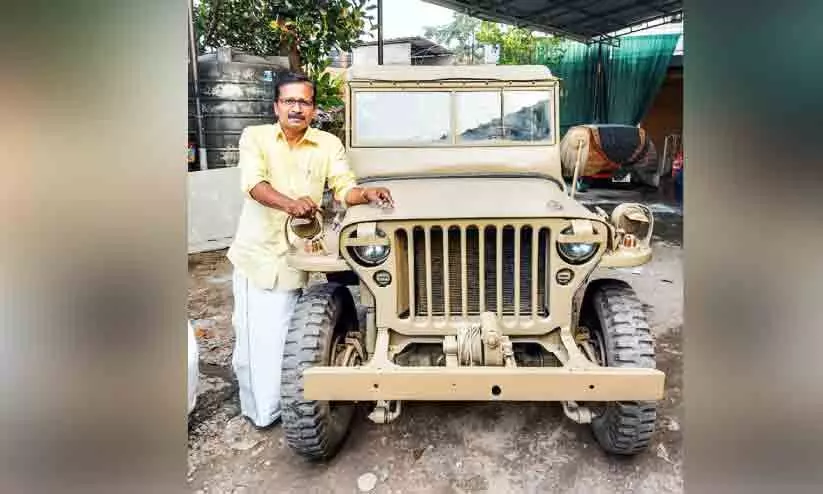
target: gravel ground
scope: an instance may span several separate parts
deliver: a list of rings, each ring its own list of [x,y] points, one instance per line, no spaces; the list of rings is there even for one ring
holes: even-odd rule
[[[398,421],[383,426],[370,423],[362,410],[341,453],[328,464],[310,465],[289,451],[278,426],[259,431],[249,427],[239,415],[239,404],[230,364],[233,339],[231,324],[231,267],[222,251],[192,255],[189,259],[189,316],[196,330],[201,357],[201,377],[198,404],[190,419],[188,482],[193,491],[213,493],[270,492],[320,493],[393,492],[415,493],[522,492],[618,493],[682,493],[682,323],[682,219],[677,209],[662,204],[654,208],[657,219],[653,262],[638,269],[607,270],[597,274],[629,280],[646,304],[655,335],[659,369],[667,373],[666,394],[659,411],[658,432],[648,452],[632,459],[612,458],[601,453],[588,428],[566,419],[559,404],[533,403],[406,403]],[[608,209],[612,196],[592,199]]]

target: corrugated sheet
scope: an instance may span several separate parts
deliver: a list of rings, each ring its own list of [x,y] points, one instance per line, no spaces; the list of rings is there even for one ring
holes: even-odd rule
[[[541,31],[562,34],[579,41],[586,41],[664,17],[682,13],[683,0],[535,0],[423,0],[429,3],[460,11],[481,19],[518,25]]]

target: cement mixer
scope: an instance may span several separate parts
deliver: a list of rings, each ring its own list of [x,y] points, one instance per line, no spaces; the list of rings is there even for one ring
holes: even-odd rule
[[[564,178],[571,180],[575,175],[575,168],[579,154],[580,166],[577,177],[585,181],[605,179],[615,182],[623,182],[644,183],[655,187],[654,175],[658,172],[658,155],[653,142],[643,128],[628,125],[612,124],[588,124],[571,127],[562,140],[560,146],[562,170]]]

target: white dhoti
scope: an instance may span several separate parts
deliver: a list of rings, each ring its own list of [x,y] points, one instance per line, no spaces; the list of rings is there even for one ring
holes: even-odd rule
[[[196,406],[199,382],[199,351],[194,331],[190,321],[187,322],[188,354],[188,372],[187,381],[188,387],[188,413],[190,414]]]
[[[242,414],[252,420],[257,427],[264,427],[278,420],[280,416],[280,405],[281,369],[285,340],[289,324],[300,290],[283,291],[262,289],[258,288],[235,269],[233,277],[233,289],[234,301],[233,324],[235,331],[235,341],[232,363],[238,382]]]

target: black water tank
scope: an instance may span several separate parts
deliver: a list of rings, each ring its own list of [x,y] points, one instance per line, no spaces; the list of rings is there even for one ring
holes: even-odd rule
[[[277,77],[288,70],[288,59],[284,57],[262,57],[247,55],[225,46],[214,53],[198,56],[198,75],[203,117],[205,148],[207,152],[207,169],[237,166],[238,157],[238,143],[241,132],[246,126],[272,123],[275,119],[273,110],[274,86]],[[188,117],[189,140],[199,147],[204,144],[197,142],[197,123],[192,78],[189,74],[189,100]],[[190,170],[201,169],[198,162],[190,164]]]

